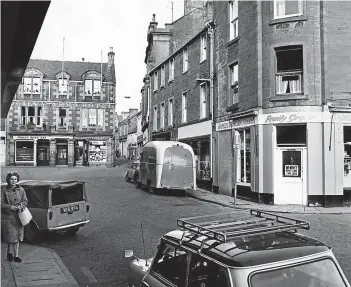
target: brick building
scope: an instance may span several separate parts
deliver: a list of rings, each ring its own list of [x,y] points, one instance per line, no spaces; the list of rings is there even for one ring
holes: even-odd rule
[[[216,63],[217,69],[215,83],[217,94],[215,98],[216,139],[214,143],[214,190],[227,195],[233,194],[236,180],[238,195],[251,198],[261,202],[280,204],[323,205],[340,205],[350,202],[351,170],[351,110],[349,106],[351,69],[351,59],[349,51],[351,46],[351,28],[348,22],[351,3],[344,1],[282,1],[214,1],[216,25],[215,34]]]
[[[204,1],[185,1],[185,15],[171,24],[166,24],[166,28],[158,28],[154,18],[149,27],[148,36],[148,44],[145,61],[147,65],[148,77],[151,82],[142,89],[143,97],[143,122],[145,127],[147,113],[149,109],[150,124],[146,133],[151,134],[151,140],[178,140],[190,144],[194,149],[197,165],[197,185],[211,187],[211,136],[212,132],[209,88],[210,66],[209,40],[207,22],[212,19],[212,3]],[[144,140],[148,140],[145,135]]]
[[[61,165],[65,166],[92,165],[104,165],[109,166],[113,165],[114,147],[113,136],[114,128],[115,94],[115,76],[114,53],[111,48],[107,63],[75,62],[65,61],[67,62],[44,60],[30,60],[9,112],[7,120],[7,144],[6,161],[7,165],[30,165],[35,166],[39,165],[50,166]]]

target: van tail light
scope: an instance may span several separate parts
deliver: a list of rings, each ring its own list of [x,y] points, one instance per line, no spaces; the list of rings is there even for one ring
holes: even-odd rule
[[[88,205],[86,205],[86,212],[89,212],[90,206]]]
[[[53,216],[53,212],[51,211],[49,211],[49,220],[51,220]]]

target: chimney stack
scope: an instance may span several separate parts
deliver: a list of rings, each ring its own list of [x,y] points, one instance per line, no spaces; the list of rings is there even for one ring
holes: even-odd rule
[[[114,64],[114,57],[115,53],[113,51],[113,47],[110,47],[110,52],[108,54],[108,66],[110,66]]]

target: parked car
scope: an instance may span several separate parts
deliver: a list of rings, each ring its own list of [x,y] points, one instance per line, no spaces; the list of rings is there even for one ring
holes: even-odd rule
[[[139,178],[140,165],[140,161],[138,160],[135,161],[134,160],[128,169],[125,176],[125,180],[128,181],[126,182],[133,181],[135,184]]]
[[[351,287],[348,282],[330,247],[317,240],[301,234],[297,233],[297,229],[309,230],[310,226],[308,222],[257,210],[250,210],[250,218],[234,220],[238,215],[233,213],[200,217],[196,217],[177,220],[177,225],[183,229],[172,231],[162,236],[157,246],[157,250],[154,258],[146,260],[137,258],[131,262],[128,274],[128,286],[146,286],[153,287],[170,286],[193,287],[197,286],[220,287],[280,287],[284,286],[303,287],[326,286]],[[125,257],[135,257],[132,250],[125,250]]]
[[[36,243],[40,238],[41,232],[65,232],[71,235],[75,235],[81,227],[90,222],[89,216],[90,206],[88,200],[84,181],[48,181],[26,180],[18,183],[25,190],[28,201],[28,208],[33,217],[31,221],[24,229],[24,239],[30,243]]]

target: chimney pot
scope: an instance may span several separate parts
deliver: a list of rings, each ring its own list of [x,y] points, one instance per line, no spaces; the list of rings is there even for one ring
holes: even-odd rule
[[[152,22],[156,22],[155,17],[157,15],[153,14]]]

